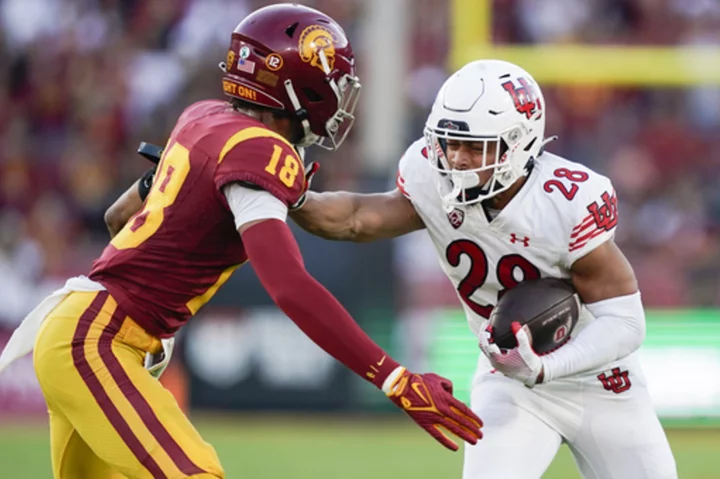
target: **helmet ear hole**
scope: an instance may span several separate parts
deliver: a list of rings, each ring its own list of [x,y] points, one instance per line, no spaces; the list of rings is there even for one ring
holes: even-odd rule
[[[314,89],[305,87],[306,88],[302,88],[302,91],[307,99],[311,102],[319,102],[323,101],[323,97],[317,92]]]
[[[299,22],[295,22],[295,23],[288,27],[285,31],[286,35],[290,38],[292,38],[299,24]]]
[[[537,139],[537,137],[536,137],[532,139],[524,149],[524,151],[529,152],[532,147],[536,141]]]

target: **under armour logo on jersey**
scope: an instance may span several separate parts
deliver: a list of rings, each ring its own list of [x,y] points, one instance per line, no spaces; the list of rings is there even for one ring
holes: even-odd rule
[[[520,244],[521,242],[524,247],[529,247],[530,238],[525,236],[521,238],[520,238],[514,233],[513,232],[510,236],[510,242],[514,244],[519,242]]]
[[[464,218],[464,211],[456,208],[447,214],[448,219],[453,228],[457,229],[463,224]]]
[[[604,389],[611,391],[616,394],[619,394],[630,389],[632,385],[630,380],[628,371],[621,371],[620,368],[612,368],[610,376],[603,373],[597,376],[603,385]]]

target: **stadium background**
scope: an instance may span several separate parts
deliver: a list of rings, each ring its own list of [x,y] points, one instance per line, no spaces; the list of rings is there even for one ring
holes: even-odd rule
[[[612,177],[620,199],[621,223],[617,239],[636,270],[648,311],[648,337],[642,352],[655,404],[668,430],[682,478],[720,478],[720,312],[720,97],[720,4],[714,0],[309,0],[302,2],[330,14],[344,26],[356,49],[363,88],[358,125],[337,155],[313,150],[307,156],[323,163],[313,189],[383,190],[391,185],[398,156],[419,133],[435,93],[448,73],[471,59],[497,57],[519,62],[543,84],[548,111],[548,133],[561,136],[550,149]],[[231,30],[248,11],[271,2],[250,0],[0,0],[0,345],[34,304],[70,276],[85,273],[108,239],[102,219],[104,209],[149,166],[133,152],[140,139],[163,145],[178,113],[192,101],[221,95],[217,63],[224,58]],[[387,403],[381,395],[331,361],[274,308],[248,266],[237,273],[181,335],[173,366],[163,379],[188,410],[207,439],[217,446],[229,477],[459,477],[461,455],[444,452]],[[464,399],[478,350],[459,310],[455,293],[440,271],[431,246],[422,233],[371,245],[334,244],[297,232],[309,269],[346,305],[369,334],[410,367],[440,372],[452,378]],[[0,377],[0,477],[49,478],[49,455],[43,403],[27,357]],[[545,477],[577,478],[565,448]]]

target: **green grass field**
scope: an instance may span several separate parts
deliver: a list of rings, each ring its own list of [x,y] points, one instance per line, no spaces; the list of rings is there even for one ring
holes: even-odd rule
[[[460,478],[462,455],[445,451],[403,418],[352,420],[322,416],[309,418],[266,416],[224,416],[220,418],[195,417],[194,421],[206,439],[216,447],[229,478],[278,479],[308,479],[341,478],[345,479],[414,478]],[[47,430],[43,426],[0,425],[0,479],[18,478],[39,479],[50,478]],[[720,429],[673,429],[667,431],[679,466],[680,479],[720,479]],[[544,478],[578,479],[570,453],[564,446]]]

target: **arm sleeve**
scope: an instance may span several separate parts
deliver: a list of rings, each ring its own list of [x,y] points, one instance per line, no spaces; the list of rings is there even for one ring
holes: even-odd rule
[[[360,376],[382,389],[385,380],[399,365],[365,334],[339,302],[319,283],[305,269],[298,246],[288,226],[279,220],[267,220],[251,226],[242,235],[248,257],[259,279],[275,303],[310,339],[332,356]]]
[[[587,182],[581,184],[580,189],[581,193],[576,200],[580,202],[575,210],[574,221],[570,234],[567,250],[567,266],[571,267],[575,261],[588,254],[603,243],[614,237],[618,220],[617,197],[609,179],[593,172]]]
[[[638,349],[644,340],[646,327],[645,316],[640,293],[633,294],[609,299],[584,305],[596,319],[590,323],[562,347],[542,358],[544,369],[544,382],[593,369],[626,356]]]
[[[234,217],[236,230],[246,223],[257,220],[270,219],[275,219],[285,222],[287,217],[288,209],[284,203],[271,194],[263,190],[254,190],[243,186],[237,183],[229,183],[223,187],[223,192],[227,200],[230,209]]]

